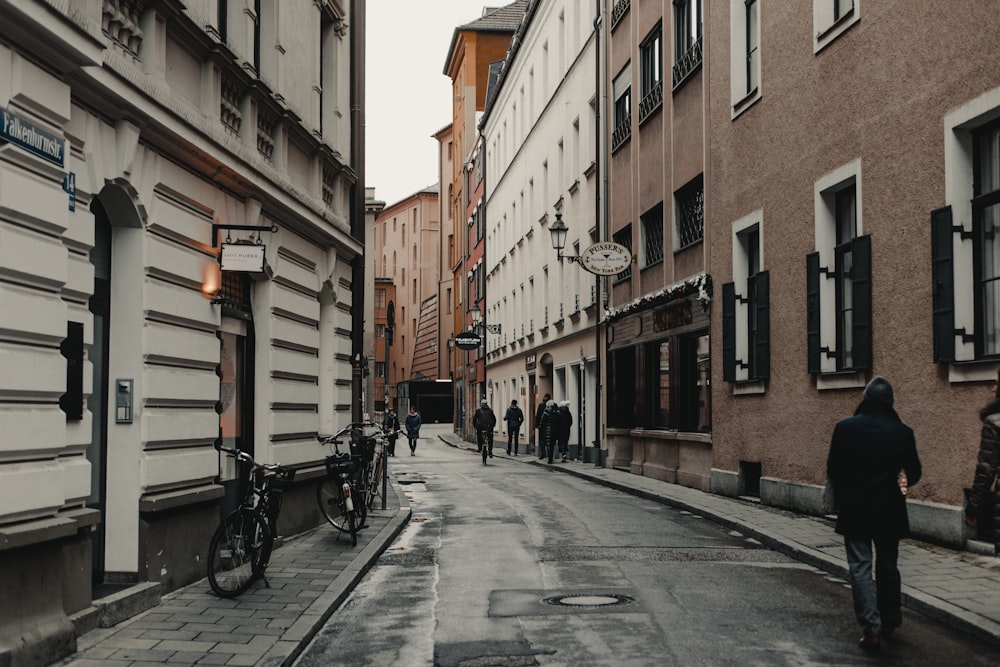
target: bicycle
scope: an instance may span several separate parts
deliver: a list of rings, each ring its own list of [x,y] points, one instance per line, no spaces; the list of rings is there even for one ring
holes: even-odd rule
[[[487,460],[491,453],[493,446],[493,441],[492,432],[485,429],[480,429],[478,435],[479,443],[480,443],[479,447],[482,455],[483,465],[487,465]]]
[[[249,484],[238,508],[223,519],[210,541],[207,562],[207,574],[210,586],[219,597],[231,598],[244,593],[259,577],[269,587],[264,575],[277,535],[277,522],[282,503],[282,492],[292,484],[296,469],[275,464],[258,464],[246,452],[217,445],[217,449],[241,462],[249,465]]]
[[[386,453],[386,443],[391,436],[398,436],[401,431],[387,432],[380,425],[372,423],[374,427],[378,430],[377,434],[367,436],[375,439],[375,445],[371,457],[366,463],[364,479],[367,509],[374,509],[375,499],[382,496],[381,485],[387,464]]]
[[[365,499],[361,480],[364,466],[363,456],[340,451],[339,446],[342,442],[340,437],[355,427],[351,424],[332,436],[316,436],[320,442],[333,447],[334,453],[325,459],[327,475],[317,486],[317,503],[322,514],[339,532],[349,534],[352,547],[357,545],[357,531],[363,527],[366,516]],[[360,502],[354,503],[355,495]]]

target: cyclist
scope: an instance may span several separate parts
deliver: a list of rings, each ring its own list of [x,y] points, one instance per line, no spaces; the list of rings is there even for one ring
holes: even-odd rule
[[[497,422],[496,416],[484,398],[481,403],[473,418],[473,424],[477,433],[477,444],[479,448],[488,447],[488,453],[491,458],[493,455],[493,431]]]

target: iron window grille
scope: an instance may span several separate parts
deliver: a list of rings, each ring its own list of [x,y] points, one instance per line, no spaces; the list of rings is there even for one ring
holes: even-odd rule
[[[629,225],[613,234],[613,241],[627,248],[631,254],[632,248],[632,232],[631,225]],[[632,277],[632,267],[630,262],[628,267],[620,273],[615,276],[614,281],[616,283],[627,281]]]
[[[679,242],[678,250],[682,250],[704,240],[704,200],[703,177],[700,175],[675,193],[678,214],[677,227]]]
[[[644,268],[661,262],[664,257],[663,208],[662,202],[641,217],[644,241]]]

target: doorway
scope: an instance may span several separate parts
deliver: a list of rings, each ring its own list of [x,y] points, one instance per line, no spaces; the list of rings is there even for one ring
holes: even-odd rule
[[[109,350],[111,303],[111,249],[112,229],[109,217],[99,200],[95,198],[90,207],[95,219],[94,245],[88,256],[94,269],[94,289],[88,305],[93,321],[93,342],[88,354],[93,370],[92,389],[86,405],[92,416],[92,436],[86,454],[91,466],[91,485],[87,506],[100,511],[100,519],[91,534],[92,552],[92,583],[95,587],[104,583],[106,569],[105,546],[106,539],[107,467],[109,401]]]
[[[223,446],[240,450],[254,456],[253,417],[253,391],[254,345],[253,326],[250,302],[250,281],[246,274],[224,271],[221,291],[225,294],[222,317],[218,335],[220,342],[220,391],[219,400],[220,438]],[[244,464],[237,464],[233,457],[220,452],[219,467],[219,478],[225,492],[220,509],[223,516],[236,509],[246,490],[248,483],[248,470]]]

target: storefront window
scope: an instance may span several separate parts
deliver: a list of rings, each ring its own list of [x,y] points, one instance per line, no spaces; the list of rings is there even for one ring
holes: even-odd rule
[[[652,347],[656,354],[656,373],[657,381],[655,385],[656,389],[656,400],[654,404],[654,427],[670,428],[670,401],[671,397],[670,384],[670,341],[666,340]]]
[[[710,336],[703,331],[692,334],[671,336],[649,344],[611,351],[609,363],[610,390],[608,397],[609,427],[671,429],[683,432],[709,432],[711,428],[711,395]]]

